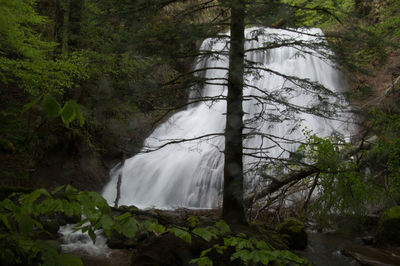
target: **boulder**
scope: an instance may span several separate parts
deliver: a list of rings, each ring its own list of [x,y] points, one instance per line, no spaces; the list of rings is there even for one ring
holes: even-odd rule
[[[282,235],[285,240],[287,241],[287,244],[290,249],[301,250],[305,249],[307,245],[308,241],[307,233],[306,233],[304,224],[300,221],[298,219],[292,218],[288,218],[282,223],[278,225],[277,229],[278,233]]]
[[[200,257],[200,252],[210,247],[208,243],[201,239],[193,237],[191,244],[190,244],[168,232],[158,236],[154,236],[148,239],[145,244],[139,247],[133,251],[132,260],[132,265],[139,266],[148,266],[146,265],[163,266],[189,265],[189,260]],[[219,262],[215,265],[228,265],[224,263]],[[213,261],[212,252],[208,254]],[[233,262],[229,265],[235,265]]]
[[[138,247],[142,242],[146,240],[151,236],[153,235],[152,233],[144,231],[140,232],[137,233],[135,237],[131,238],[128,238],[121,234],[114,231],[111,237],[107,239],[107,246],[112,249],[134,249]]]

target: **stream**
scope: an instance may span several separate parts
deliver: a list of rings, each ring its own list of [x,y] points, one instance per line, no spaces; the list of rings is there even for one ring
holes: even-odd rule
[[[317,266],[330,266],[363,265],[379,266],[400,265],[400,250],[396,250],[392,248],[388,248],[382,249],[364,245],[360,238],[348,239],[342,237],[329,234],[316,233],[312,232],[313,233],[308,233],[309,243],[305,251],[296,251],[297,254],[306,258]],[[343,253],[350,255],[351,253],[351,257],[343,255]]]
[[[396,266],[400,265],[400,248],[377,248],[365,245],[360,238],[347,239],[343,237],[327,233],[308,232],[308,238],[309,242],[307,248],[303,251],[294,251],[298,256],[305,257],[316,266],[356,266],[360,265],[381,266]],[[89,265],[101,266],[109,265],[126,266],[131,265],[131,258],[134,250],[124,249],[111,249],[107,247],[105,238],[100,231],[96,232],[97,239],[94,245],[86,233],[77,232],[73,232],[72,225],[68,225],[60,228],[60,232],[63,236],[60,238],[62,243],[61,248],[63,252],[80,257],[86,266]]]

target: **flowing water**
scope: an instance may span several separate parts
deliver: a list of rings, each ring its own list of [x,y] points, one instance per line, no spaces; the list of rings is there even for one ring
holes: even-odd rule
[[[141,208],[151,207],[164,208],[186,207],[191,208],[216,208],[220,203],[223,184],[223,161],[224,139],[222,135],[225,125],[226,102],[220,99],[226,95],[226,85],[228,61],[226,39],[221,34],[221,38],[204,40],[200,52],[215,51],[219,56],[202,56],[198,58],[195,67],[197,77],[209,80],[202,86],[196,86],[191,89],[190,100],[194,101],[201,97],[214,100],[189,105],[188,108],[174,114],[165,122],[157,127],[146,140],[142,153],[126,160],[123,167],[113,169],[111,179],[104,189],[103,195],[112,205],[116,197],[118,175],[122,174],[120,205],[135,205]],[[295,151],[299,144],[295,142],[305,138],[300,129],[306,128],[321,136],[327,136],[334,132],[345,133],[344,123],[311,114],[317,105],[322,104],[326,110],[329,105],[343,103],[343,99],[331,96],[327,97],[322,93],[316,91],[304,81],[294,80],[293,76],[319,83],[334,93],[343,91],[340,74],[329,60],[322,58],[322,54],[329,56],[329,52],[316,46],[302,47],[304,43],[313,43],[326,44],[319,29],[310,29],[297,31],[260,28],[246,28],[246,60],[252,63],[253,71],[246,72],[243,107],[245,112],[244,120],[248,129],[243,132],[250,136],[244,140],[244,153],[254,155],[244,157],[246,172],[256,165],[268,164],[275,159],[286,159],[291,151]],[[293,43],[288,47],[280,47],[266,50],[261,48],[271,45],[271,43]],[[257,178],[254,172],[246,175],[247,184],[253,184]],[[280,101],[289,102],[285,105],[277,103]],[[196,139],[192,141],[179,141],[185,139]],[[168,145],[164,145],[172,141],[176,143]],[[332,119],[334,114],[328,114]]]
[[[100,256],[101,255],[107,257],[111,254],[111,251],[106,244],[107,239],[104,237],[100,231],[96,231],[96,241],[94,244],[87,233],[82,233],[79,229],[78,231],[74,230],[75,225],[69,224],[70,225],[61,226],[59,232],[62,235],[61,240],[63,244],[61,246],[62,250],[67,253],[80,252],[83,250],[89,254],[94,255]]]
[[[75,225],[66,225],[60,227],[59,233],[62,235],[60,242],[62,243],[60,247],[63,253],[71,254],[80,258],[83,262],[85,266],[107,266],[111,265],[126,266],[131,265],[131,250],[111,249],[106,245],[107,240],[100,230],[95,231],[96,237],[96,241],[94,244],[87,233],[82,233],[79,229],[79,231],[74,230]]]

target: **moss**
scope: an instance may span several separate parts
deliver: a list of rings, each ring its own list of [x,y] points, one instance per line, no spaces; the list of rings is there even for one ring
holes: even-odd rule
[[[297,219],[293,218],[288,218],[282,223],[278,225],[277,230],[279,234],[280,234],[286,239],[288,247],[291,249],[294,249],[301,250],[306,248],[308,240],[307,234],[305,230],[305,227],[303,223]]]
[[[400,219],[400,206],[397,206],[393,207],[386,211],[383,216],[383,220],[398,219]]]
[[[383,214],[379,223],[377,237],[378,235],[378,240],[381,242],[389,243],[400,244],[400,206],[396,206],[389,209]]]

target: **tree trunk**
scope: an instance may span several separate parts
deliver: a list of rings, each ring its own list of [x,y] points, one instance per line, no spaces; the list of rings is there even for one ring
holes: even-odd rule
[[[231,33],[229,59],[228,93],[227,100],[226,126],[225,135],[225,156],[224,179],[223,204],[223,218],[229,225],[237,225],[246,224],[245,214],[243,200],[243,146],[242,141],[243,119],[243,109],[242,105],[243,95],[244,55],[244,23],[245,9],[244,0],[231,0]]]
[[[57,54],[61,54],[64,50],[64,18],[65,12],[64,7],[60,0],[56,0],[55,5],[55,14],[54,35],[54,41],[58,43],[59,45],[57,48]]]
[[[69,5],[69,16],[68,29],[69,27],[68,35],[69,33],[68,40],[68,46],[69,50],[73,50],[77,48],[81,48],[81,42],[80,42],[82,15],[84,0],[70,0]]]

